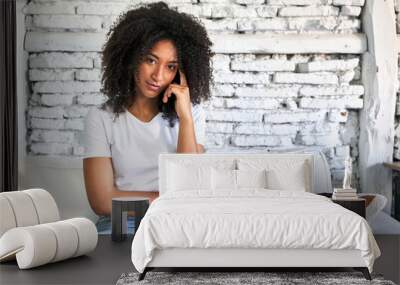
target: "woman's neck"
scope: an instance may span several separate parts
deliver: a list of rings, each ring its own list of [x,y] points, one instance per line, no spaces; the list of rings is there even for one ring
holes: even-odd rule
[[[158,107],[157,104],[157,98],[151,99],[143,97],[137,96],[134,101],[132,105],[129,107],[128,111],[132,113],[134,116],[143,121],[149,121],[155,116],[159,113]]]

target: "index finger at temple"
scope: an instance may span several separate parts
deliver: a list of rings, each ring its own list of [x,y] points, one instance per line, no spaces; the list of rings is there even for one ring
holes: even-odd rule
[[[185,74],[180,70],[182,69],[179,69],[180,77],[180,85],[188,86],[187,85],[187,80]]]

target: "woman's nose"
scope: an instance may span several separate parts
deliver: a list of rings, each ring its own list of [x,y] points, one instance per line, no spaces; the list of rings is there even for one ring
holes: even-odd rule
[[[153,70],[152,77],[154,81],[159,82],[161,81],[163,76],[162,72],[162,68],[159,66],[157,67]]]

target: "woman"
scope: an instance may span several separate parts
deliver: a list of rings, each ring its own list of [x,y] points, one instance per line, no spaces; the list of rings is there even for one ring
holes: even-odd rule
[[[148,197],[152,201],[158,197],[158,155],[163,152],[192,153],[204,153],[204,145],[205,120],[202,108],[198,105],[201,101],[209,99],[210,94],[209,85],[212,80],[210,61],[212,54],[210,49],[211,43],[203,26],[192,16],[172,10],[164,2],[158,2],[126,12],[110,30],[102,55],[102,76],[103,92],[108,98],[100,108],[92,108],[85,119],[85,154],[83,162],[85,185],[89,203],[96,214],[101,216],[97,224],[99,232],[110,233],[111,198],[115,197],[130,196]]]

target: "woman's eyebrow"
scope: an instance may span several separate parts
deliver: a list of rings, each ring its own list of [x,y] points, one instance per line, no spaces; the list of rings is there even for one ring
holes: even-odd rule
[[[152,53],[150,53],[148,54],[156,58],[157,59],[159,59],[159,57]],[[172,63],[178,63],[178,61],[176,60],[173,60],[168,62]]]

